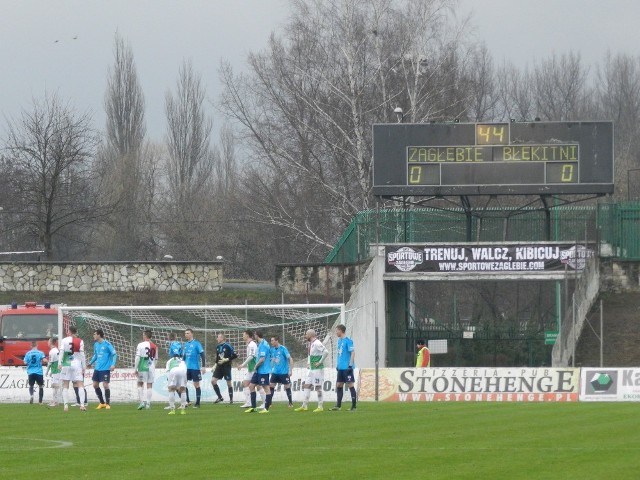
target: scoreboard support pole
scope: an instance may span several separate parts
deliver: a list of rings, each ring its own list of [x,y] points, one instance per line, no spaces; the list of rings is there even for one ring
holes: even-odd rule
[[[468,196],[461,196],[460,198],[463,209],[465,213],[466,219],[466,241],[469,242],[473,241],[472,234],[472,220],[473,216],[472,213],[472,209],[470,200]]]
[[[545,217],[544,230],[544,239],[548,241],[551,240],[551,210],[548,204],[548,196],[542,195],[541,194],[540,198],[544,208]]]

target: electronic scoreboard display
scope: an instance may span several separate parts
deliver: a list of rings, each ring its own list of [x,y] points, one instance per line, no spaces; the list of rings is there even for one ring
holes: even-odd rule
[[[373,194],[383,196],[497,195],[608,194],[614,190],[613,149],[613,122],[538,122],[506,123],[389,124],[377,124],[373,126]]]

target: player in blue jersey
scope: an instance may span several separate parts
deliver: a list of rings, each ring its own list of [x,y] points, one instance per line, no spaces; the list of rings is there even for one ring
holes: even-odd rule
[[[280,337],[277,335],[273,335],[270,342],[271,346],[270,354],[271,358],[272,371],[270,379],[270,387],[271,393],[267,403],[271,405],[276,386],[279,384],[283,385],[288,399],[288,406],[293,407],[292,399],[291,384],[290,378],[292,374],[293,364],[293,359],[285,346],[280,344]]]
[[[169,343],[168,350],[168,358],[177,357],[183,358],[183,348],[182,343],[177,338],[176,333],[172,332],[168,336]]]
[[[232,371],[232,360],[238,357],[237,356],[233,347],[226,340],[226,336],[221,333],[217,335],[217,340],[218,344],[216,348],[216,364],[212,376],[212,385],[217,398],[214,402],[215,404],[223,402],[223,398],[219,387],[217,383],[219,380],[224,378],[227,384],[227,388],[229,395],[229,403],[233,405],[233,398]]]
[[[117,354],[112,344],[104,339],[104,331],[101,329],[96,329],[93,334],[94,340],[94,352],[89,362],[89,366],[95,365],[92,379],[93,383],[93,387],[99,400],[99,404],[96,409],[110,409],[110,390],[109,386],[110,380],[110,373],[114,370],[117,359]],[[101,381],[104,388],[104,397],[100,386]]]
[[[251,407],[244,411],[248,413],[259,411],[256,407],[256,386],[262,386],[267,397],[265,402],[264,409],[260,410],[260,413],[268,413],[270,392],[269,382],[269,378],[271,370],[270,351],[270,347],[268,343],[264,338],[263,332],[259,330],[255,332],[257,343],[256,365],[253,376],[249,385],[251,402]]]
[[[205,371],[205,352],[200,342],[194,339],[193,330],[189,328],[185,330],[185,337],[186,341],[183,346],[183,356],[186,364],[187,372],[187,381],[192,380],[196,393],[196,401],[194,408],[200,408],[201,392],[200,382]]]
[[[344,390],[345,383],[349,389],[351,396],[351,411],[356,411],[356,391],[354,385],[355,380],[354,376],[355,354],[355,350],[353,342],[350,338],[346,336],[346,327],[343,325],[338,325],[335,330],[337,338],[337,358],[336,362],[337,374],[336,388],[337,398],[336,406],[330,409],[332,411],[339,411],[341,407]]]
[[[26,366],[28,377],[30,399],[30,403],[34,404],[34,387],[36,382],[39,387],[39,399],[38,403],[42,405],[44,392],[44,383],[43,370],[42,366],[44,361],[46,362],[44,353],[37,348],[37,341],[32,341],[32,349],[26,353],[23,360]]]

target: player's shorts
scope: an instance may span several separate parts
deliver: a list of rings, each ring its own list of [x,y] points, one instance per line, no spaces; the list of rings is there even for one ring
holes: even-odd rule
[[[291,382],[288,374],[272,374],[270,380],[270,384],[275,384],[290,385]]]
[[[179,368],[175,368],[167,373],[167,387],[175,387],[176,389],[182,387],[186,387],[187,378],[186,377],[187,371]]]
[[[250,383],[256,385],[264,386],[268,386],[269,384],[269,374],[262,374],[255,372],[254,372]]]
[[[44,379],[42,374],[29,374],[28,377],[28,382],[29,386],[33,386],[36,382],[40,387],[42,387],[44,383]]]
[[[84,382],[81,363],[77,362],[73,362],[68,366],[63,366],[60,373],[60,379],[63,381],[80,382]]]
[[[353,383],[355,380],[353,369],[349,368],[351,369],[337,369],[337,377],[336,382],[339,383]]]
[[[251,383],[251,381],[253,377],[254,371],[249,371],[247,370],[244,377],[244,381]]]
[[[92,377],[92,381],[97,382],[104,382],[109,383],[110,381],[110,370],[94,370]]]
[[[229,381],[232,379],[232,371],[231,364],[232,363],[228,362],[222,365],[216,365],[213,374],[213,378],[220,379],[224,378],[224,380]]]
[[[138,371],[137,374],[138,379],[138,383],[153,383],[155,378],[155,369],[151,369],[147,371]]]
[[[186,377],[188,381],[198,382],[202,381],[202,377],[201,370],[199,369],[187,369]]]
[[[322,388],[324,381],[324,369],[315,369],[317,370],[308,369],[307,375],[305,380],[303,384],[310,385],[315,388]]]

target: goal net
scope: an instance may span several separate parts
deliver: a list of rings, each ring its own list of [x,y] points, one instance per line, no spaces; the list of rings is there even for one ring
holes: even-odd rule
[[[285,345],[290,352],[297,367],[306,366],[307,354],[305,332],[312,328],[330,351],[326,367],[333,367],[335,360],[333,333],[335,326],[344,322],[345,310],[342,304],[284,304],[280,305],[219,305],[171,306],[59,306],[58,332],[66,332],[70,323],[78,328],[78,334],[84,341],[87,360],[93,355],[93,332],[97,329],[103,329],[106,339],[115,347],[118,357],[118,368],[133,368],[136,346],[142,339],[142,332],[149,329],[152,333],[152,339],[158,348],[158,368],[163,368],[168,358],[169,333],[175,333],[178,340],[184,341],[184,331],[188,328],[193,330],[194,336],[204,347],[208,368],[214,364],[218,334],[223,333],[239,355],[238,364],[245,360],[246,346],[241,334],[246,330],[262,330],[267,340],[274,335],[279,335],[281,344]]]

